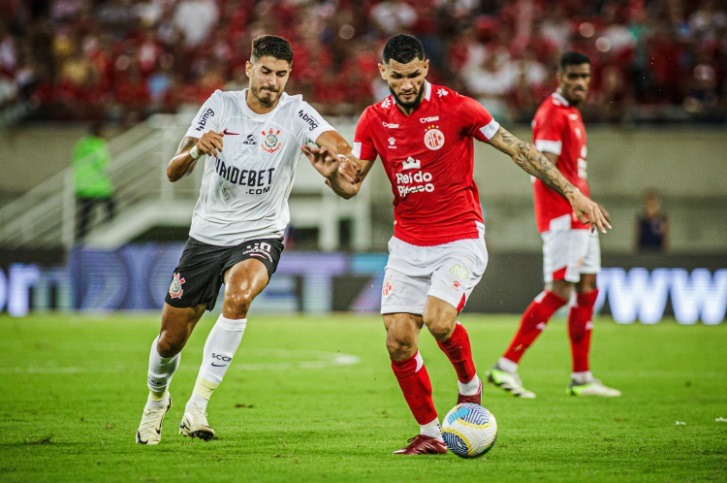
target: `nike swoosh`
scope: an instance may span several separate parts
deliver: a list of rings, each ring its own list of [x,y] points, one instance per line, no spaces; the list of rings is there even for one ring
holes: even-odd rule
[[[226,135],[239,135],[239,133],[231,132],[226,129],[224,129],[223,134]]]
[[[218,364],[220,365],[213,363],[210,364],[214,367],[224,367],[227,365],[225,364]]]

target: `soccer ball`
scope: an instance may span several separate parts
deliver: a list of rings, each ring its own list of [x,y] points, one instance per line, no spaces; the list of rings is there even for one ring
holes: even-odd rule
[[[474,458],[482,456],[494,446],[497,434],[497,423],[493,414],[483,406],[473,403],[463,403],[455,406],[445,415],[441,429],[443,438],[448,448],[455,454],[463,458]]]

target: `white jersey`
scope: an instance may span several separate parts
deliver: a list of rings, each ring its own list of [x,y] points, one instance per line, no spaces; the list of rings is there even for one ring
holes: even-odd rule
[[[216,157],[204,156],[197,161],[204,162],[204,173],[199,197],[194,211],[189,235],[202,242],[220,246],[232,246],[251,239],[281,237],[290,219],[288,203],[296,169],[302,155],[300,147],[310,141],[314,142],[324,132],[334,130],[300,95],[290,96],[283,92],[275,109],[265,114],[254,113],[245,101],[246,91],[215,91],[202,106],[185,135],[199,139],[206,131],[224,132],[223,149]]]

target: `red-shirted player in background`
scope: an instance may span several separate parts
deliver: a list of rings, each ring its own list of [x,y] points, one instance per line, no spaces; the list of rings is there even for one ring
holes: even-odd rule
[[[304,147],[304,151],[314,165],[333,156],[349,159],[341,164],[343,170],[357,162],[360,172],[357,184],[332,184],[335,192],[346,199],[355,195],[376,158],[380,157],[391,184],[394,197],[394,234],[389,243],[389,256],[384,279],[381,308],[387,333],[386,343],[393,370],[408,405],[420,427],[420,433],[395,454],[444,454],[447,450],[441,436],[438,417],[432,398],[432,388],[423,359],[418,350],[418,335],[425,324],[455,368],[458,380],[458,402],[481,402],[482,384],[476,373],[467,332],[456,320],[469,295],[484,273],[488,259],[484,238],[484,221],[473,176],[474,156],[474,139],[489,143],[510,156],[525,171],[550,183],[569,200],[580,219],[605,232],[610,226],[598,206],[572,184],[534,147],[518,139],[500,126],[481,104],[446,87],[433,85],[425,80],[429,66],[420,41],[410,35],[398,35],[389,39],[384,47],[380,72],[390,87],[391,96],[365,110],[357,125],[352,153],[332,153],[324,149]]]
[[[571,380],[567,393],[578,396],[620,397],[620,391],[606,386],[592,376],[589,366],[589,354],[594,306],[598,294],[596,278],[601,267],[599,234],[580,221],[569,204],[560,194],[539,180],[534,180],[534,200],[536,224],[543,240],[545,288],[532,302],[523,314],[519,329],[505,353],[487,374],[488,381],[519,397],[534,398],[536,394],[524,388],[517,371],[521,357],[542,331],[553,314],[570,300],[575,288],[575,302],[568,313],[568,328],[572,358]],[[590,80],[590,62],[588,57],[579,52],[566,52],[561,58],[557,77],[559,85],[558,90],[542,103],[533,120],[533,137],[535,146],[561,171],[564,176],[584,194],[590,195],[586,174],[587,166],[587,141],[585,128],[577,105],[587,98]]]

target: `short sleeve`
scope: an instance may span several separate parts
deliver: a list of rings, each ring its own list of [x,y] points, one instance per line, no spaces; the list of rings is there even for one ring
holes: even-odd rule
[[[539,110],[533,122],[533,141],[536,148],[540,151],[546,153],[551,153],[560,156],[562,151],[563,137],[563,116],[551,111]]]
[[[306,141],[315,142],[322,133],[335,130],[311,105],[306,102],[301,100],[295,113],[293,122],[296,127],[296,132],[302,134]]]
[[[369,106],[362,114],[356,126],[352,154],[357,158],[369,161],[375,160],[378,156],[371,134],[372,132],[372,121],[373,111]]]
[[[219,126],[222,115],[223,102],[222,97],[222,91],[216,90],[205,102],[200,108],[187,131],[186,136],[190,137],[199,138],[205,133],[212,130],[219,131]]]
[[[482,142],[487,142],[496,134],[500,126],[498,122],[493,117],[485,107],[475,100],[466,96],[459,96],[456,107],[459,117],[463,121],[465,132]]]

